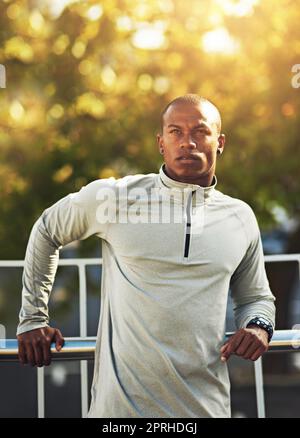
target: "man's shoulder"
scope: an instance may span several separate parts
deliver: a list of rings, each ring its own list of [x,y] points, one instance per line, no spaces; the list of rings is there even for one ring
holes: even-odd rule
[[[116,180],[116,186],[124,186],[128,188],[135,188],[133,187],[142,188],[146,188],[153,187],[158,176],[158,174],[156,173],[151,173],[145,174],[140,173],[136,174],[130,174]]]
[[[158,174],[152,173],[147,174],[138,174],[126,175],[126,176],[117,178],[112,176],[107,178],[100,178],[92,181],[82,187],[78,193],[70,194],[76,196],[79,194],[85,197],[95,199],[98,193],[101,197],[101,192],[108,191],[115,191],[123,189],[142,188],[150,188],[154,186]]]
[[[219,203],[224,207],[229,209],[235,214],[243,221],[251,220],[255,219],[255,214],[250,204],[243,200],[239,198],[234,197],[219,191],[220,190],[216,190],[215,200]]]
[[[98,179],[91,182],[85,187],[89,187],[93,190],[97,190],[103,188],[125,188],[141,187],[145,188],[153,186],[158,175],[159,174],[153,173],[147,174],[130,174],[119,178],[113,177]]]
[[[249,241],[256,239],[259,234],[259,227],[257,219],[255,214],[251,206],[245,201],[241,199],[232,196],[226,195],[218,191],[216,197],[220,203],[220,208],[226,208],[230,213],[230,217],[235,217],[241,225],[245,232],[248,237]]]

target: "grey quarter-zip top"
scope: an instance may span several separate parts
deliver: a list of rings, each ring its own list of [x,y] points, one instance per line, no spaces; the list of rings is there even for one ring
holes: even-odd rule
[[[157,173],[129,175],[120,179],[110,178],[93,181],[77,192],[69,194],[45,210],[33,226],[27,246],[23,276],[22,304],[17,334],[49,325],[48,301],[55,277],[60,248],[68,243],[95,235],[102,239],[103,268],[101,282],[101,305],[96,346],[92,396],[88,417],[109,418],[150,417],[230,417],[230,384],[227,365],[220,360],[220,348],[224,341],[227,300],[229,291],[233,297],[236,326],[241,329],[255,316],[263,316],[275,325],[275,298],[270,289],[264,266],[264,258],[259,228],[255,215],[248,203],[224,194],[216,189],[217,179],[215,175],[211,186],[207,187],[175,181],[166,175],[163,164]]]

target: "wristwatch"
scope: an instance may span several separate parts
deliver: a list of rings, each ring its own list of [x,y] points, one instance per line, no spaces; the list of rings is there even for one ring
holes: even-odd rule
[[[268,342],[270,342],[274,332],[272,324],[266,319],[260,316],[256,316],[248,322],[247,327],[250,325],[255,325],[267,331],[268,335]]]

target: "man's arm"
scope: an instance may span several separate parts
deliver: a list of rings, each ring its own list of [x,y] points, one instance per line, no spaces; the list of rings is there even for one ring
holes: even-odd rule
[[[266,330],[254,325],[248,326],[249,322],[258,316],[263,318],[272,325],[273,331],[275,327],[275,298],[270,289],[265,269],[263,249],[261,239],[259,228],[254,214],[251,209],[247,226],[249,238],[249,244],[248,249],[243,259],[232,276],[230,285],[234,306],[235,321],[238,330],[221,349],[222,356],[223,360],[227,360],[230,355],[234,353],[246,359],[257,360],[263,353],[267,351],[270,339]]]
[[[25,263],[22,278],[22,305],[19,315],[19,324],[17,330],[17,335],[19,346],[19,356],[21,363],[41,366],[50,364],[50,342],[56,342],[56,349],[62,348],[63,338],[59,330],[49,326],[48,303],[57,269],[60,248],[75,240],[83,240],[96,233],[100,237],[105,238],[107,224],[101,224],[96,219],[96,199],[97,193],[106,180],[98,180],[89,184],[76,193],[69,194],[44,211],[32,228],[25,255]]]

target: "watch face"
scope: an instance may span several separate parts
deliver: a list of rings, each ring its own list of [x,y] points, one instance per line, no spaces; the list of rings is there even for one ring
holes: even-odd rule
[[[253,323],[255,321],[258,323],[267,324],[265,325],[271,326],[270,322],[266,319],[262,317],[257,317],[253,319]]]
[[[268,321],[265,319],[261,317],[259,317],[258,320],[261,321],[266,324],[270,325],[269,321]]]

